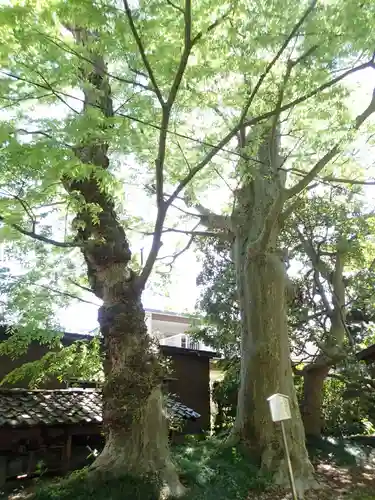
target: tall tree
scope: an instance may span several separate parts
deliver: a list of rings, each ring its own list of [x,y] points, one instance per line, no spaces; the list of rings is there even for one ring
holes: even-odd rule
[[[192,333],[212,348],[223,353],[226,359],[240,358],[240,313],[238,305],[235,270],[231,257],[231,244],[227,241],[221,241],[216,238],[202,238],[197,243],[198,254],[202,264],[202,269],[197,278],[196,282],[201,292],[197,302],[196,307],[199,312],[199,321]]]
[[[232,217],[214,217],[202,209],[202,220],[235,239],[234,251],[242,317],[242,379],[235,435],[251,444],[264,468],[272,471],[278,483],[286,481],[286,469],[281,457],[280,437],[269,419],[265,398],[277,388],[290,394],[293,403],[292,456],[301,489],[309,485],[312,470],[305,450],[302,426],[295,403],[287,342],[284,296],[285,272],[276,250],[282,219],[292,210],[294,200],[341,150],[347,134],[338,132],[337,143],[290,190],[285,188],[286,177],[279,147],[279,125],[291,112],[293,125],[311,123],[311,105],[317,118],[332,129],[324,141],[315,139],[314,152],[316,157],[332,139],[333,124],[349,128],[341,88],[336,85],[351,73],[374,66],[371,8],[355,12],[362,30],[354,30],[351,20],[355,2],[316,6],[315,0],[308,7],[286,0],[249,7],[247,2],[238,0],[226,6],[205,2],[140,2],[134,7],[128,2],[29,2],[1,8],[1,96],[8,113],[1,125],[2,161],[1,182],[13,190],[22,179],[27,184],[2,206],[2,223],[24,235],[61,248],[78,248],[83,257],[91,290],[103,303],[98,316],[106,352],[104,398],[104,422],[107,434],[106,446],[94,465],[99,469],[138,474],[160,472],[172,493],[183,493],[169,457],[160,386],[162,375],[158,358],[147,335],[141,297],[160,250],[163,232],[176,228],[164,227],[168,215],[183,193],[190,199],[211,177],[227,179],[234,158],[240,158],[236,174],[240,184]],[[132,262],[129,237],[137,206],[123,203],[123,185],[117,181],[120,162],[128,163],[122,170],[127,195],[131,179],[138,176],[155,199],[153,241],[143,268],[138,272]],[[60,217],[49,222],[28,210],[48,199],[64,203],[73,231],[59,231]],[[357,128],[372,111],[372,106],[357,120]],[[239,149],[233,149],[233,141],[238,135]]]
[[[364,207],[363,194],[353,187],[347,189],[331,188],[325,197],[321,195],[310,198],[305,206],[301,206],[298,215],[294,220],[297,236],[301,242],[301,250],[305,254],[298,259],[306,262],[310,281],[309,300],[305,304],[311,311],[313,335],[310,339],[318,347],[317,352],[305,365],[302,372],[304,379],[304,392],[302,404],[302,414],[306,435],[320,436],[323,427],[322,414],[322,404],[324,383],[332,367],[347,357],[350,351],[354,354],[356,343],[350,332],[347,317],[353,308],[352,300],[366,299],[364,293],[358,293],[358,285],[353,289],[353,283],[361,279],[363,284],[371,278],[372,253],[371,249],[372,245],[371,239],[375,214]]]
[[[294,198],[306,188],[340,152],[342,144],[338,143],[316,163],[303,179],[287,189],[285,172],[280,168],[283,163],[280,153],[280,143],[278,123],[274,122],[260,132],[256,169],[252,165],[252,178],[244,181],[236,194],[236,206],[231,218],[210,215],[198,205],[207,225],[213,227],[221,227],[234,238],[233,259],[235,264],[242,325],[241,380],[238,398],[237,415],[233,438],[247,443],[259,456],[264,470],[273,471],[276,482],[283,483],[286,478],[286,463],[280,462],[282,454],[282,443],[281,436],[268,416],[267,397],[276,392],[287,394],[290,398],[294,418],[290,423],[292,461],[296,472],[299,490],[303,490],[312,478],[312,469],[307,457],[303,427],[299,414],[291,367],[286,310],[287,290],[287,278],[282,253],[278,250],[281,228],[293,208]],[[369,107],[355,122],[356,129],[375,108],[375,97]],[[250,136],[246,140],[254,142],[254,136]]]
[[[312,469],[306,454],[303,425],[300,419],[291,368],[286,315],[287,282],[282,253],[279,248],[280,230],[299,203],[298,196],[323,176],[325,183],[332,179],[329,175],[330,162],[338,157],[347,143],[347,137],[343,136],[321,156],[308,171],[306,157],[290,164],[280,150],[280,114],[266,124],[240,136],[240,150],[247,154],[251,151],[253,158],[240,160],[238,167],[240,186],[234,194],[235,207],[230,218],[213,213],[198,203],[192,203],[200,214],[202,223],[211,229],[223,230],[233,242],[233,259],[235,263],[242,325],[241,380],[238,400],[236,421],[232,438],[247,443],[254,455],[258,456],[264,470],[273,473],[275,482],[283,483],[287,480],[286,464],[282,459],[282,442],[280,433],[268,416],[267,397],[276,392],[286,393],[290,398],[294,417],[290,423],[290,443],[292,459],[299,489],[304,490],[312,481]],[[281,110],[290,75],[311,53],[312,47],[287,61],[284,80],[279,89],[277,107]],[[356,131],[375,110],[375,94],[369,105],[350,125],[349,129]],[[286,184],[286,172],[295,170],[301,177],[287,188]],[[317,152],[325,147],[317,141],[313,146],[313,156],[318,156]],[[311,12],[309,8],[296,26],[297,31]]]
[[[288,257],[294,291],[294,296],[288,312],[291,352],[295,375],[304,379],[301,407],[305,433],[309,436],[319,437],[326,427],[323,417],[324,384],[330,373],[335,377],[339,376],[335,369],[340,368],[341,385],[355,388],[359,379],[363,385],[368,384],[364,370],[353,373],[354,365],[358,365],[355,354],[364,342],[371,342],[372,337],[366,326],[373,318],[373,229],[375,214],[366,205],[365,196],[360,185],[340,186],[334,184],[321,186],[316,191],[312,190],[300,202],[289,223],[284,226],[281,237],[282,245],[289,249]],[[202,271],[197,281],[203,288],[197,307],[203,312],[204,324],[195,334],[216,349],[221,349],[227,361],[236,356],[240,342],[237,334],[239,325],[237,289],[234,277],[234,264],[230,259],[230,245],[209,238],[199,246],[204,256]],[[236,383],[236,369],[230,360],[222,364],[226,374],[223,383],[216,388],[214,394],[222,411],[231,414],[233,407],[232,393],[238,390]],[[361,171],[361,166],[357,164],[356,171]]]

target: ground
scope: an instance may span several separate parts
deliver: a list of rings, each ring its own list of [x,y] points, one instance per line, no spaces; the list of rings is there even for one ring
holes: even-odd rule
[[[256,467],[246,455],[237,448],[223,448],[217,440],[198,441],[190,440],[185,444],[174,449],[174,455],[180,471],[182,480],[189,490],[185,500],[284,500],[292,499],[290,493],[274,489],[269,489],[267,477],[258,477]],[[375,447],[371,441],[358,443],[354,440],[340,441],[327,440],[309,445],[310,455],[316,468],[321,488],[306,495],[306,500],[375,500]],[[99,484],[85,481],[85,473],[78,473],[67,479],[56,481],[40,481],[20,491],[8,494],[0,498],[11,500],[88,500],[155,500],[155,495],[149,486],[136,484],[127,478],[114,481],[106,479]]]
[[[319,482],[321,483],[322,489],[318,491],[314,491],[306,494],[305,500],[315,500],[319,497],[319,500],[375,500],[375,467],[365,466],[365,468],[361,468],[350,466],[342,467],[326,464],[322,464],[317,467]],[[247,500],[290,500],[292,497],[290,493],[283,492],[275,490],[271,490],[255,496],[250,493]]]

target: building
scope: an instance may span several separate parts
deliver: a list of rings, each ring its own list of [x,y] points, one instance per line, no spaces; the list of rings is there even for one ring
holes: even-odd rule
[[[217,356],[215,352],[197,349],[197,344],[194,349],[165,344],[160,346],[162,354],[171,360],[171,375],[165,382],[167,392],[176,395],[179,401],[200,415],[199,420],[189,423],[186,429],[187,433],[196,434],[209,432],[210,428],[210,360]],[[14,359],[6,355],[0,356],[0,381],[13,370],[27,363],[41,359],[50,349],[48,345],[43,345],[37,342],[32,342],[24,355]],[[62,339],[62,343],[67,346],[78,340],[89,340],[92,336],[70,333],[65,333]],[[43,385],[43,389],[57,389],[66,388],[70,381],[51,380]],[[15,383],[18,388],[28,388],[29,382],[26,378]],[[0,328],[0,342],[7,338],[5,326]],[[192,384],[186,384],[186,380],[192,381]]]
[[[160,342],[161,345],[167,345],[177,347],[203,351],[212,351],[212,349],[204,344],[204,343],[195,339],[188,333],[192,322],[195,318],[188,315],[149,309],[146,312],[146,320],[149,334]]]
[[[15,388],[11,389],[0,389],[0,487],[8,480],[23,476],[30,476],[42,466],[50,473],[59,473],[84,467],[93,459],[104,443],[102,432],[102,403],[101,390],[94,388],[47,389],[34,390]],[[167,418],[177,423],[184,421],[194,422],[201,417],[198,413],[168,396],[166,407]]]
[[[50,381],[37,391],[29,391],[27,379],[18,381],[15,386],[7,386],[0,390],[0,483],[8,478],[23,474],[30,474],[43,456],[48,458],[49,470],[64,470],[81,467],[87,457],[87,447],[94,448],[101,440],[101,392],[93,388],[73,387],[71,381],[59,381],[55,379]],[[184,421],[183,434],[203,434],[210,431],[210,361],[217,355],[198,343],[194,343],[189,336],[185,333],[189,326],[188,317],[153,311],[148,312],[148,326],[151,335],[159,339],[162,354],[171,360],[172,374],[165,381],[166,390],[169,395],[167,399],[167,412],[170,419],[176,417]],[[0,357],[0,380],[7,374],[25,363],[39,360],[48,352],[49,347],[33,341],[24,355],[15,359],[4,355]],[[70,345],[77,340],[90,339],[89,335],[65,333],[61,340],[64,345]],[[0,341],[7,339],[6,326],[1,326],[0,331]],[[185,336],[186,344],[179,346],[175,336]]]

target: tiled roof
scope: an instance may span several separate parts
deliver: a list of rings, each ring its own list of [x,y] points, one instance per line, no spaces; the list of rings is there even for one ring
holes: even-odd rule
[[[19,427],[45,425],[55,425],[97,423],[102,423],[102,403],[100,390],[90,389],[74,388],[70,389],[42,390],[12,389],[0,389],[0,427]],[[172,398],[168,397],[166,406],[168,417],[172,419],[196,419],[200,417],[198,413]]]

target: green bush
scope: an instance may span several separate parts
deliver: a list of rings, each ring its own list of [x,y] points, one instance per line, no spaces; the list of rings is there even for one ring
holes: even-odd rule
[[[100,500],[158,500],[158,491],[157,482],[146,478],[141,481],[131,476],[115,477],[108,475],[97,475],[88,477],[86,469],[73,473],[65,479],[39,487],[31,500],[87,500],[91,499]]]
[[[239,384],[240,372],[240,364],[239,360],[235,360],[226,367],[224,378],[220,381],[216,381],[213,385],[212,398],[217,407],[217,412],[215,416],[214,428],[214,432],[218,434],[231,428],[235,420],[237,405],[237,396]]]
[[[249,493],[263,491],[267,483],[266,478],[259,476],[257,468],[246,454],[236,447],[223,447],[218,440],[208,440],[202,441],[192,438],[187,438],[186,444],[173,448],[174,458],[179,470],[181,480],[187,488],[187,493],[183,500],[245,500],[249,497]],[[114,478],[110,476],[88,476],[87,471],[83,470],[72,474],[65,479],[44,485],[40,485],[31,500],[158,500],[158,488],[157,481],[146,478],[141,481],[131,477]]]
[[[224,447],[217,439],[212,439],[202,442],[198,442],[190,439],[186,444],[175,449],[175,459],[180,471],[182,481],[189,489],[186,500],[246,500],[249,496],[249,492],[263,491],[267,483],[267,478],[259,476],[257,467],[246,454],[236,447]]]
[[[361,434],[368,434],[374,431],[371,422],[374,416],[372,408],[374,404],[366,395],[363,391],[350,391],[347,384],[343,381],[332,378],[328,378],[325,382],[324,386],[323,403],[323,410],[324,425],[323,434],[329,436],[340,437]]]

